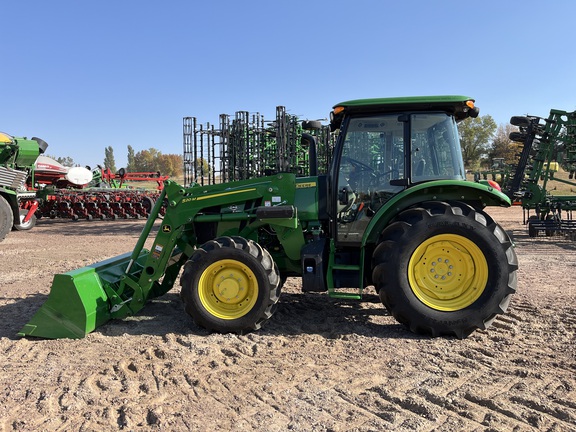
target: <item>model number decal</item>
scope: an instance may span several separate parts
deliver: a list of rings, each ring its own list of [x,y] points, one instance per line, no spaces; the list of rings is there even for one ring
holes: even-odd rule
[[[316,182],[307,182],[305,183],[298,183],[296,184],[296,188],[311,188],[316,187]]]

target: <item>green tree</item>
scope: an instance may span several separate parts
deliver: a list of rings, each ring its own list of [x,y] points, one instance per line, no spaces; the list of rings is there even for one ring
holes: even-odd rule
[[[131,145],[128,145],[127,162],[127,166],[126,168],[127,172],[135,172],[135,160],[134,162],[135,156],[135,152]]]
[[[489,145],[497,127],[495,122],[490,115],[486,115],[475,118],[469,118],[459,123],[458,127],[464,162],[466,167],[471,168],[476,168],[480,165],[481,158],[487,154]]]
[[[154,148],[140,151],[133,156],[132,164],[128,163],[130,168],[127,172],[160,172],[161,175],[167,175],[173,177],[177,177],[182,176],[183,168],[183,158],[181,155],[171,154],[164,155],[158,150]]]
[[[139,152],[134,155],[134,172],[151,172],[160,171],[158,159],[161,154],[157,149],[151,148],[147,150],[143,150]]]
[[[166,155],[160,155],[158,158],[158,171],[163,175],[168,175],[172,177],[178,177],[182,176],[183,168],[183,158],[181,155],[171,154]]]
[[[75,164],[73,158],[66,156],[68,157],[59,157],[55,160],[64,166],[69,167],[73,167]]]
[[[117,170],[115,165],[115,161],[113,151],[113,147],[109,146],[105,148],[104,168],[109,168],[114,174]]]
[[[502,124],[498,126],[488,153],[490,160],[497,158],[503,158],[506,164],[513,164],[518,162],[518,154],[521,150],[522,144],[512,141],[509,137],[510,133],[518,130],[517,127],[510,124],[502,125]]]

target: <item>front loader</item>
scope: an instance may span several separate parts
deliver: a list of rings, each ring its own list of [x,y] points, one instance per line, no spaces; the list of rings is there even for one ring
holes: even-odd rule
[[[111,319],[136,314],[150,299],[168,293],[179,276],[184,307],[196,324],[214,331],[244,333],[257,329],[274,314],[284,281],[291,276],[302,277],[302,292],[326,292],[329,298],[361,299],[364,288],[373,285],[388,312],[414,332],[434,336],[448,335],[464,338],[476,329],[486,329],[498,314],[504,313],[516,288],[517,261],[513,245],[505,231],[484,211],[486,206],[510,206],[510,199],[492,186],[466,181],[456,122],[479,115],[472,99],[463,95],[353,100],[336,105],[331,114],[330,128],[338,135],[327,174],[298,177],[293,173],[277,172],[268,176],[210,185],[183,187],[168,179],[132,252],[100,263],[55,276],[49,298],[19,334],[48,338],[80,338]],[[143,248],[164,202],[168,206],[150,250]],[[312,151],[316,144],[312,135],[302,137]],[[317,164],[311,150],[310,164]]]

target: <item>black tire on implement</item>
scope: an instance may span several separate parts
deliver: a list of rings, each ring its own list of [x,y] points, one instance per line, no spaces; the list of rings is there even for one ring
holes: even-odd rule
[[[155,204],[154,200],[150,197],[149,196],[145,196],[143,197],[142,198],[142,206],[145,212],[147,218]]]
[[[517,285],[517,258],[510,239],[503,229],[486,214],[463,203],[427,202],[400,213],[393,222],[384,229],[373,255],[373,279],[375,287],[384,305],[396,319],[415,333],[435,336],[450,335],[463,339],[475,330],[488,328],[497,315],[505,312]]]
[[[510,120],[510,124],[520,127],[525,127],[529,126],[530,122],[529,118],[525,116],[512,116]]]
[[[529,237],[537,237],[539,233],[539,230],[534,227],[533,222],[538,222],[539,220],[538,216],[530,216],[527,223],[528,229],[528,233]]]
[[[260,328],[262,324],[272,316],[280,295],[280,276],[277,267],[269,253],[255,242],[239,237],[219,237],[206,243],[196,250],[186,263],[181,278],[181,296],[187,312],[193,319],[196,324],[210,330],[225,333],[230,332],[244,334]]]
[[[20,223],[18,224],[14,223],[14,229],[18,230],[19,231],[23,231],[32,229],[36,224],[37,220],[37,218],[35,214],[34,213],[28,221],[29,222],[23,223],[23,222],[28,213],[28,210],[22,209],[19,212]]]
[[[527,135],[520,132],[511,132],[509,135],[509,139],[512,141],[523,143],[524,143],[527,137]]]
[[[2,241],[12,229],[14,221],[14,218],[11,207],[7,200],[2,196],[0,196],[0,241]]]

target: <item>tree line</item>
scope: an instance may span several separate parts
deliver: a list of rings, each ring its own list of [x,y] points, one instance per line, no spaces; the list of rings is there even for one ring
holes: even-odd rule
[[[147,150],[143,150],[136,153],[131,145],[127,145],[127,165],[125,168],[127,172],[159,172],[163,175],[167,175],[173,177],[178,177],[182,176],[183,170],[183,156],[175,154],[164,154],[155,148],[151,148]],[[114,172],[117,172],[113,152],[113,148],[110,146],[105,148],[104,166]]]
[[[522,144],[512,141],[509,137],[510,133],[517,130],[517,128],[509,124],[497,126],[491,115],[485,115],[474,118],[467,118],[458,125],[460,140],[465,167],[471,170],[477,170],[490,167],[495,159],[503,159],[506,164],[512,164],[517,163]]]
[[[183,159],[182,155],[172,154],[165,154],[154,148],[135,152],[132,146],[127,145],[127,166],[123,167],[117,167],[116,165],[113,146],[109,146],[105,148],[103,164],[103,168],[110,169],[111,172],[116,173],[119,168],[124,168],[128,173],[139,172],[159,172],[163,175],[167,175],[171,177],[181,177],[183,173]],[[71,157],[60,157],[48,156],[65,166],[72,167],[75,163]]]

